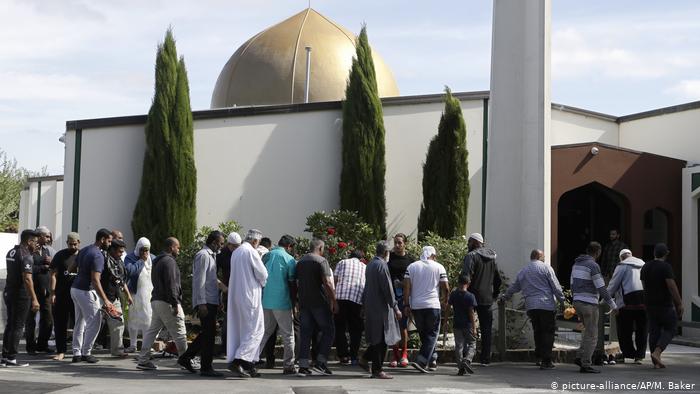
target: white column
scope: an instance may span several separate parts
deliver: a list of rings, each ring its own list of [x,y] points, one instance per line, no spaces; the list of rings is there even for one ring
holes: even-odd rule
[[[550,24],[551,0],[494,0],[491,75],[486,204],[486,223],[485,234],[486,242],[497,251],[499,265],[512,281],[518,270],[527,260],[531,249],[542,248],[549,257],[550,247],[550,195],[550,126],[551,112],[550,89]]]

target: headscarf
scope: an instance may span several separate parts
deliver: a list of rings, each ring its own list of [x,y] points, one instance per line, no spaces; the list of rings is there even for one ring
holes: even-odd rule
[[[430,246],[425,246],[424,248],[423,246],[421,257],[420,255],[420,260],[426,262],[430,259],[431,256],[437,255],[436,249],[434,247]]]
[[[137,257],[140,256],[140,251],[143,247],[147,247],[150,251],[151,245],[150,240],[145,237],[142,237],[137,241],[134,253]]]

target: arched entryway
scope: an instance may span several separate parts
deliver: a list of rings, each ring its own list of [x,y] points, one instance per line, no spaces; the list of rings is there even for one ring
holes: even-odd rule
[[[559,280],[565,287],[569,287],[571,267],[575,258],[583,253],[588,243],[594,240],[603,244],[608,242],[610,229],[618,229],[624,235],[628,223],[629,203],[625,196],[597,182],[593,182],[564,193],[559,200],[557,212],[558,216],[557,275]]]

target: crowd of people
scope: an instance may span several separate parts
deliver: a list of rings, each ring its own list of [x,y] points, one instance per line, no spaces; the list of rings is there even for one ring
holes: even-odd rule
[[[530,260],[504,292],[494,250],[485,246],[482,234],[471,233],[455,289],[450,289],[448,273],[438,260],[438,251],[432,246],[424,246],[417,260],[406,251],[407,236],[400,233],[393,236],[393,247],[386,241],[377,242],[372,258],[355,249],[332,270],[324,255],[324,240],[312,239],[309,253],[295,257],[295,237],[283,235],[276,246],[258,230],[249,230],[243,239],[239,234],[212,231],[192,261],[192,311],[199,321],[200,331],[188,345],[180,270],[176,260],[180,253],[180,242],[172,237],[165,239],[165,249],[155,257],[148,238],[139,238],[133,251],[128,252],[121,231],[100,228],[91,244],[82,248],[79,233],[67,233],[65,249],[54,251],[49,228],[22,231],[19,244],[7,254],[7,280],[3,295],[7,313],[0,366],[11,367],[29,365],[17,360],[20,337],[25,334],[27,354],[55,352],[54,360],[63,360],[67,352],[67,331],[73,320],[71,363],[98,363],[92,352],[102,329],[110,339],[103,341],[113,357],[126,357],[138,351],[138,370],[158,370],[151,351],[164,328],[176,348],[178,366],[206,377],[223,377],[213,366],[218,325],[229,371],[238,378],[260,377],[259,362],[265,356],[272,368],[275,342],[280,335],[283,348],[282,374],[302,377],[314,374],[333,375],[328,363],[333,344],[341,365],[356,365],[378,379],[392,379],[384,367],[389,348],[389,368],[411,367],[423,374],[438,369],[437,343],[441,330],[451,315],[458,375],[473,374],[472,364],[480,337],[479,365],[491,364],[493,305],[521,292],[533,330],[539,369],[555,369],[552,357],[556,327],[556,316],[565,298],[554,271],[541,250],[532,250]],[[608,285],[597,261],[603,252],[600,244],[591,241],[585,253],[574,261],[571,277],[573,304],[584,328],[576,362],[584,373],[601,372],[591,366],[593,353],[599,341],[598,324],[601,297],[616,315],[619,341],[623,356],[641,364],[646,352],[647,334],[654,368],[665,368],[660,356],[674,335],[678,317],[682,315],[682,304],[667,257],[669,249],[662,243],[654,249],[655,260],[645,263],[622,248]],[[420,347],[412,362],[408,357],[409,328],[412,324],[419,335]],[[55,339],[55,350],[48,348],[52,331]],[[124,330],[128,328],[128,347],[124,347]],[[39,335],[34,339],[38,311]],[[363,337],[367,349],[359,354]],[[225,313],[222,323],[216,318]]]

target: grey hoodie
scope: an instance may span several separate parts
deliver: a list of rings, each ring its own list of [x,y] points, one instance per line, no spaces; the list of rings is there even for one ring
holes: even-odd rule
[[[618,264],[608,285],[608,292],[615,297],[615,301],[619,308],[626,305],[623,299],[623,293],[629,301],[638,298],[638,302],[633,302],[639,306],[643,304],[643,285],[640,278],[641,268],[645,265],[644,260],[631,256]]]

